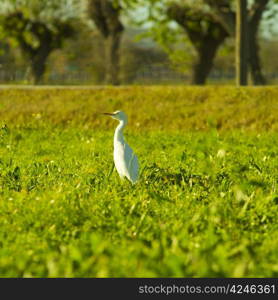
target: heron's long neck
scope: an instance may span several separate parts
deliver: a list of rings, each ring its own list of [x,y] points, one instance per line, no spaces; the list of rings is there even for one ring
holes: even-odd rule
[[[115,131],[114,138],[114,144],[115,142],[119,142],[123,143],[124,141],[123,130],[126,125],[126,122],[125,122],[121,120]]]

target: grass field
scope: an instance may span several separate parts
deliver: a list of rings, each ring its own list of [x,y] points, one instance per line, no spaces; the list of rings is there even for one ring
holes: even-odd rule
[[[278,200],[278,142],[278,88],[252,88],[212,87],[206,88],[188,87],[124,87],[91,89],[74,88],[58,89],[0,89],[0,116],[2,124],[0,134],[0,277],[278,277],[278,220],[277,216]],[[141,173],[139,183],[133,186],[127,182],[121,183],[113,167],[113,130],[117,122],[98,114],[103,111],[112,111],[117,109],[125,110],[130,118],[125,137],[139,157]]]

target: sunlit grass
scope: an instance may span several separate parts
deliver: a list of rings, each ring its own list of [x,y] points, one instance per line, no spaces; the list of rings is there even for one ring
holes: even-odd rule
[[[251,99],[255,90],[242,91],[231,106],[225,106],[219,96],[218,104],[212,100],[200,100],[208,94],[212,97],[213,89],[189,89],[160,88],[152,87],[148,89],[105,89],[101,91],[60,90],[0,91],[2,126],[0,136],[0,277],[7,277],[143,277],[278,277],[278,227],[277,216],[278,194],[277,189],[278,167],[277,121],[273,118],[277,113],[266,104],[276,104],[273,98],[277,89],[258,89],[259,96],[266,95],[265,99],[257,100]],[[126,133],[127,140],[139,157],[141,174],[139,183],[133,186],[127,181],[122,183],[113,167],[112,145],[114,121],[97,115],[98,111],[113,110],[123,108],[131,118]],[[223,108],[223,115],[228,116],[233,109],[238,111],[237,121],[225,118],[220,128],[212,116],[220,117],[221,113],[217,105]],[[196,111],[190,122],[183,113],[189,109]],[[232,96],[219,88],[218,95],[224,95],[232,101]],[[243,123],[251,117],[257,116],[252,123]],[[190,100],[182,100],[187,93]],[[201,123],[204,130],[197,130]],[[199,99],[199,107],[193,105]],[[268,112],[268,118],[263,117]]]
[[[251,131],[278,130],[278,87],[243,88],[212,86],[208,87],[158,86],[134,86],[134,87],[60,88],[13,88],[0,90],[0,118],[10,126],[26,124],[35,122],[77,126],[84,126],[91,129],[112,129],[115,124],[108,119],[100,117],[99,113],[105,111],[124,110],[130,118],[129,127],[134,130],[161,130],[165,131],[174,130],[208,130],[214,127],[221,131],[225,130],[242,129]]]

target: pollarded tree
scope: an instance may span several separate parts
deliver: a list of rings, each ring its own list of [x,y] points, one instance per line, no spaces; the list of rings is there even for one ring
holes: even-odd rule
[[[175,64],[177,68],[184,71],[191,65],[192,71],[191,83],[201,85],[205,83],[210,72],[213,66],[213,62],[219,48],[229,35],[226,29],[214,16],[211,12],[209,5],[204,4],[203,0],[148,0],[149,12],[147,18],[151,26],[149,33],[167,52],[170,58]],[[194,50],[193,55],[188,46],[190,43]],[[147,4],[145,0],[141,0],[140,5]]]
[[[121,5],[119,1],[109,0],[88,0],[88,12],[89,16],[93,21],[97,28],[101,34],[105,41],[105,53],[104,51],[105,59],[105,79],[106,83],[115,85],[119,85],[119,76],[120,54],[120,46],[122,34],[124,30],[124,26],[120,19],[120,14],[122,9]]]
[[[49,56],[55,49],[61,48],[64,40],[71,37],[75,34],[75,29],[74,24],[82,15],[83,2],[75,0],[2,0],[0,7],[0,22],[1,32],[4,38],[11,39],[17,44],[30,65],[32,73],[32,80],[34,84],[38,84],[42,82],[43,76],[46,69],[46,63]]]
[[[221,23],[214,19],[212,15],[203,10],[197,9],[192,6],[182,5],[175,2],[168,4],[167,13],[170,19],[174,20],[184,29],[197,53],[197,60],[193,67],[193,71],[192,84],[204,84],[213,66],[213,62],[219,48],[228,36],[228,33]]]

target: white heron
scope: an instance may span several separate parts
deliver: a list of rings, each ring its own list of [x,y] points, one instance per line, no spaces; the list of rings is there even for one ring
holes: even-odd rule
[[[121,179],[125,177],[134,184],[138,180],[139,174],[139,166],[138,159],[129,145],[125,142],[123,132],[124,127],[127,125],[127,115],[122,111],[116,111],[112,113],[104,113],[102,114],[110,116],[114,119],[118,120],[119,124],[115,130],[114,139],[114,161],[116,169]]]

